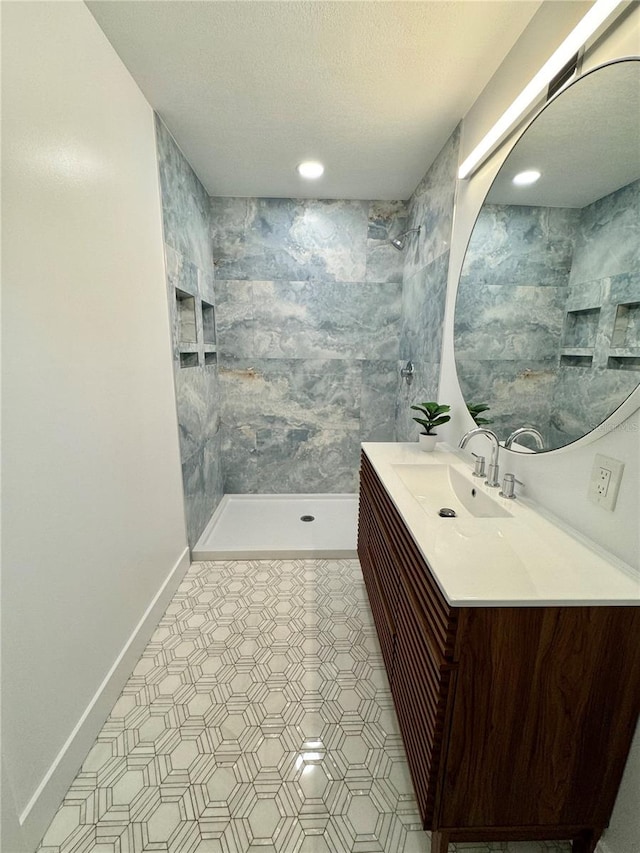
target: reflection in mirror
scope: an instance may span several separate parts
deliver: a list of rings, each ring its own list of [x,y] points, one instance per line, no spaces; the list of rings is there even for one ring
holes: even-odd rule
[[[559,448],[590,432],[615,411],[640,382],[640,60],[624,60],[598,69],[577,80],[545,108],[522,136],[499,171],[474,226],[462,269],[456,302],[454,335],[456,365],[461,389],[467,404],[487,403],[493,429],[503,441],[518,427],[533,427],[542,434],[545,450]],[[527,169],[541,172],[536,183],[515,186],[512,179]],[[518,443],[536,450],[532,437],[523,436]]]

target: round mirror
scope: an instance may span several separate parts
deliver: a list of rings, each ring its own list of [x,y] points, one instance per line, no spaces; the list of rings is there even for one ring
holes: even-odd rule
[[[625,60],[601,67],[578,79],[542,110],[509,154],[493,183],[474,226],[461,273],[455,310],[454,341],[456,366],[462,393],[476,423],[488,422],[503,442],[517,429],[528,426],[534,432],[517,436],[512,449],[554,450],[583,437],[613,413],[640,382],[640,60]]]

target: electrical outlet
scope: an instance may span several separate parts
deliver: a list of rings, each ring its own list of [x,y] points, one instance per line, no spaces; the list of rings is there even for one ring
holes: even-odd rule
[[[588,496],[591,501],[606,510],[613,511],[615,507],[621,479],[625,464],[615,459],[599,454],[595,455],[588,492]]]
[[[607,495],[609,486],[611,481],[611,469],[600,466],[597,467],[597,474],[596,491],[599,497],[604,497]]]

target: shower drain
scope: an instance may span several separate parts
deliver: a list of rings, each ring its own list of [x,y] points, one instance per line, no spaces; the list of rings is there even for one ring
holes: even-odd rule
[[[315,520],[315,517],[311,515],[304,515],[300,517],[300,520],[304,522],[311,522]]]

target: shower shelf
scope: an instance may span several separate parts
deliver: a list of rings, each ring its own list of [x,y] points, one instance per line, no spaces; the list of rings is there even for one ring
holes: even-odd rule
[[[608,353],[610,357],[626,358],[633,357],[637,358],[640,357],[640,346],[636,346],[632,347],[628,346],[622,347],[614,347],[610,348]]]
[[[567,346],[561,348],[561,355],[580,356],[592,356],[594,351],[594,347],[565,347]]]
[[[592,366],[593,362],[593,347],[562,347],[560,355],[560,367],[579,367],[588,368]]]
[[[592,366],[593,362],[593,349],[583,348],[563,348],[560,357],[560,366],[569,367],[584,367],[588,368]]]

